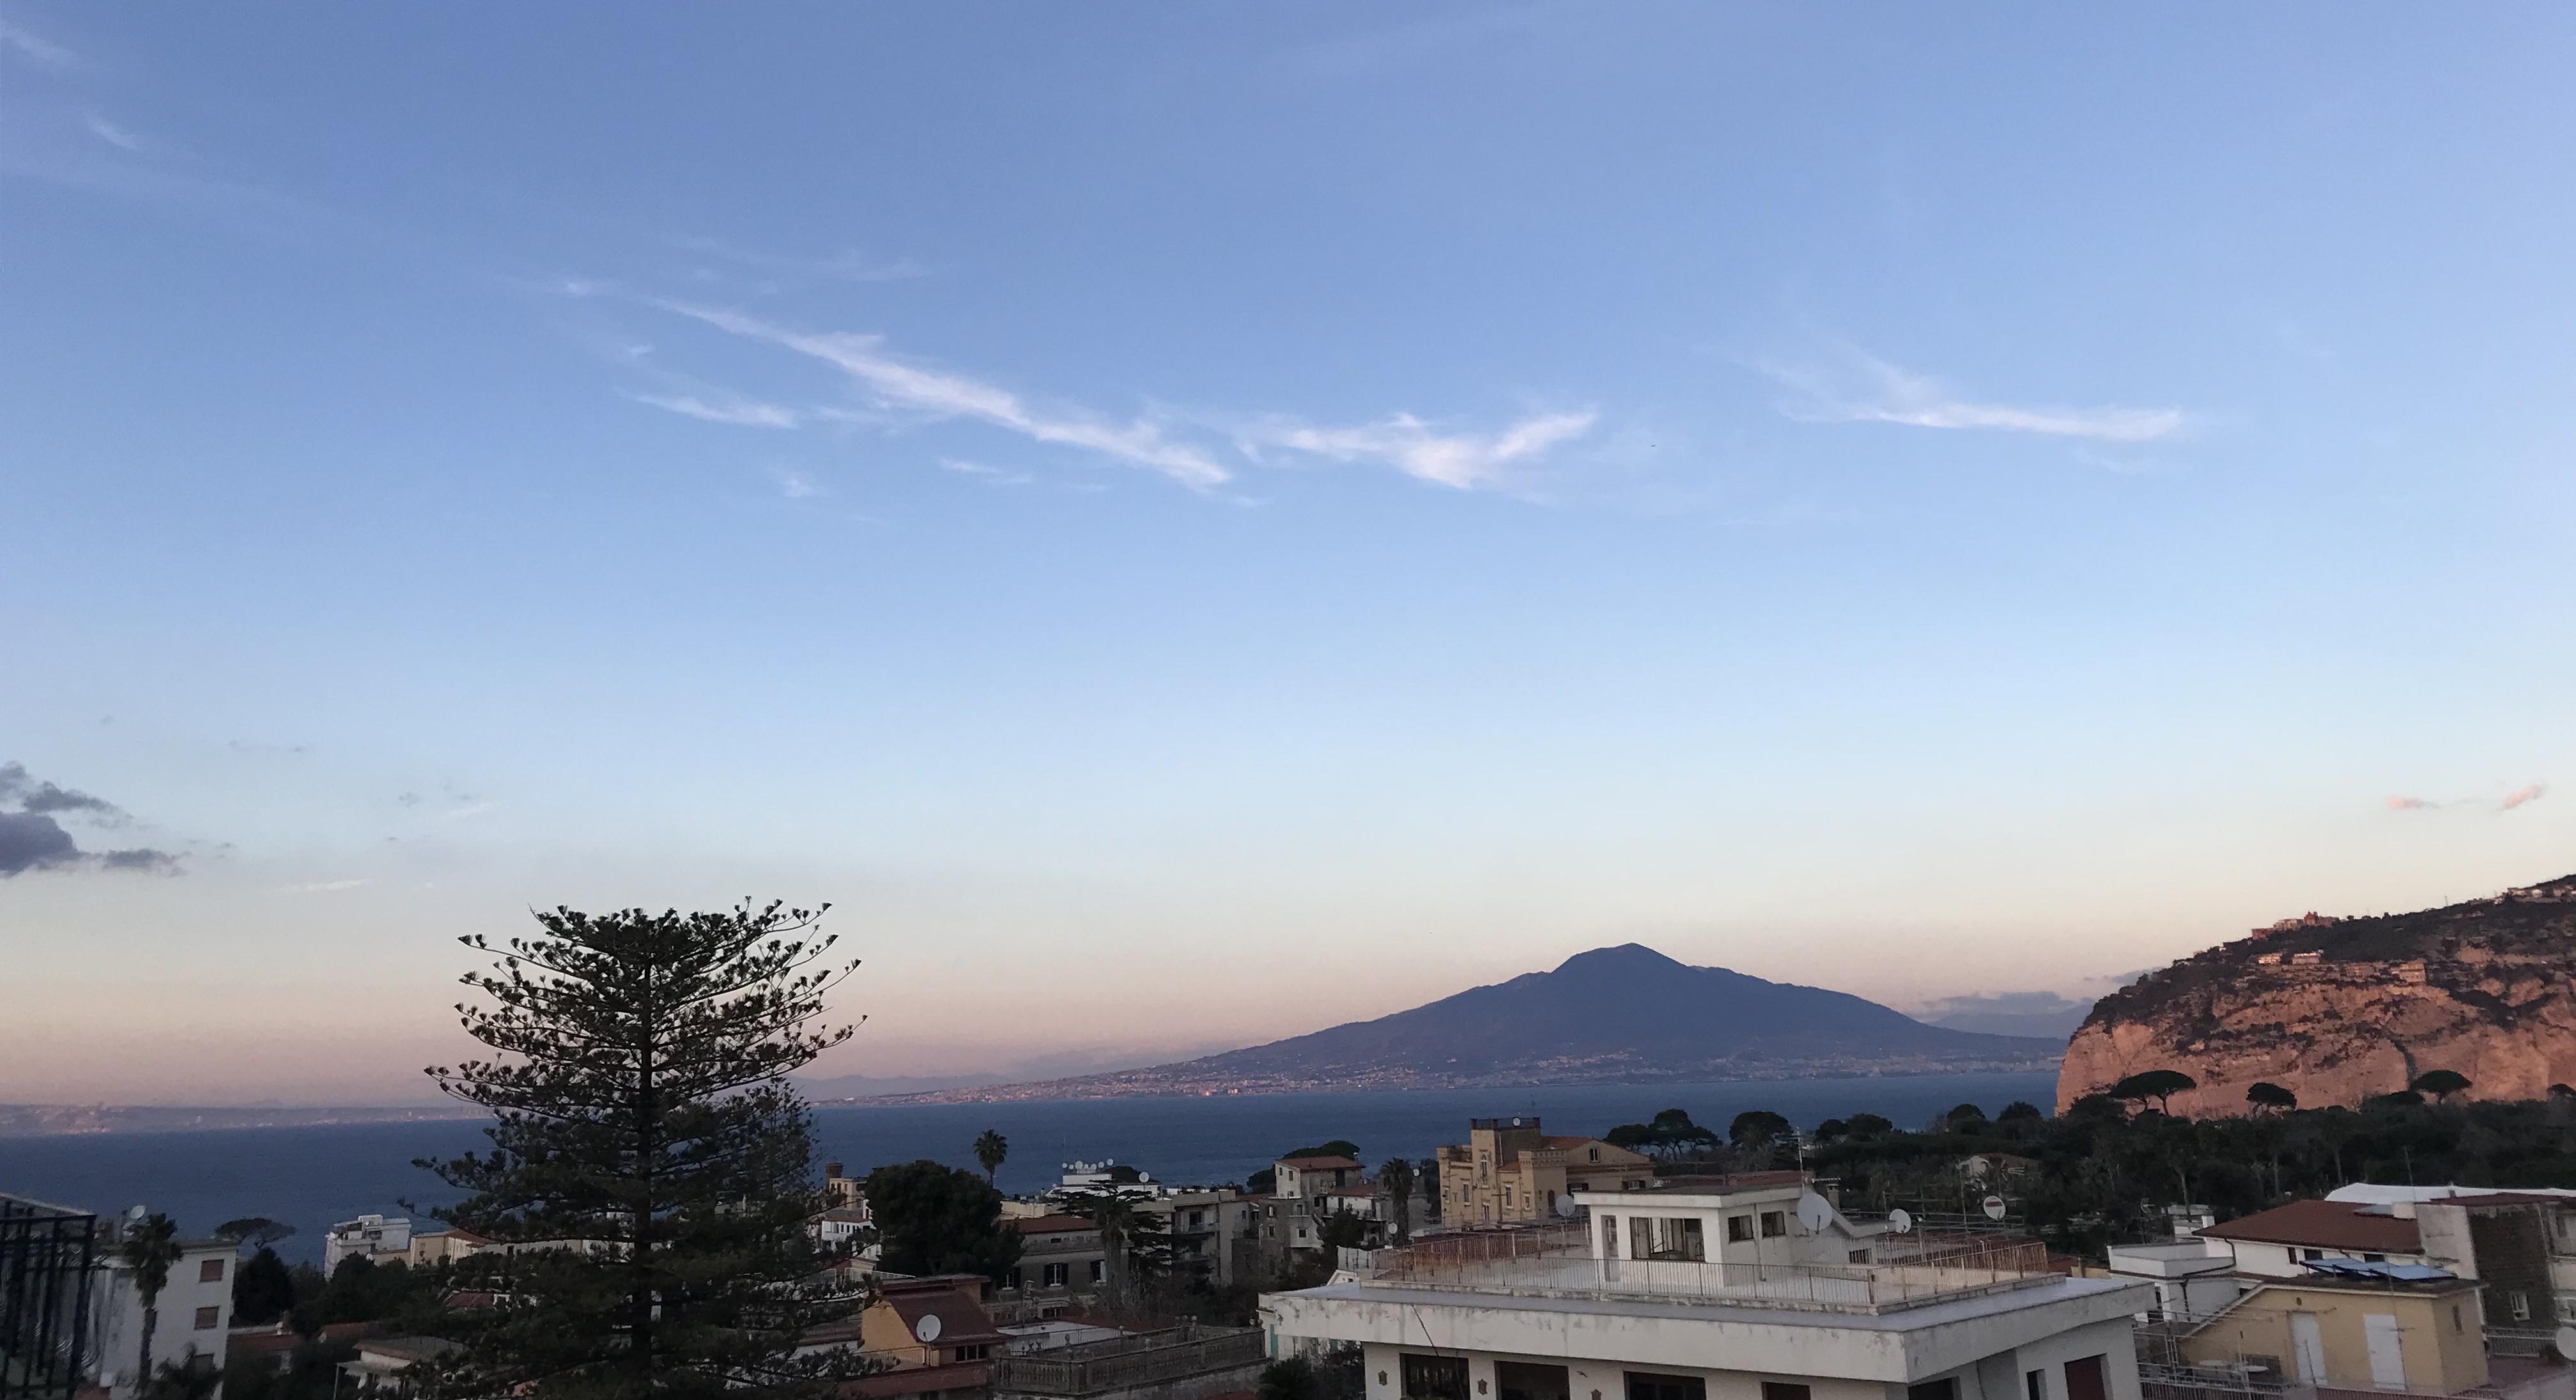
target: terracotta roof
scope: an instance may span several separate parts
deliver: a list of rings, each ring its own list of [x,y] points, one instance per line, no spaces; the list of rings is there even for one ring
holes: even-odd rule
[[[2500,1191],[2482,1194],[2454,1196],[2422,1204],[2455,1205],[2473,1207],[2485,1207],[2523,1205],[2549,1205],[2576,1206],[2576,1198],[2534,1193]]]
[[[939,1335],[928,1344],[943,1348],[1004,1340],[981,1303],[971,1294],[951,1288],[909,1292],[885,1291],[884,1301],[893,1308],[916,1338],[920,1336],[920,1322],[935,1315],[940,1321]]]
[[[1007,1223],[1024,1235],[1097,1231],[1097,1226],[1092,1220],[1076,1215],[1059,1213],[1041,1216],[1015,1218]]]
[[[2364,1213],[2374,1208],[2354,1203],[2304,1199],[2198,1231],[2204,1237],[2378,1253],[2421,1253],[2421,1241],[2416,1221],[2382,1213]]]
[[[1340,1156],[1306,1156],[1279,1159],[1277,1165],[1289,1166],[1304,1170],[1359,1170],[1362,1164],[1349,1158]]]

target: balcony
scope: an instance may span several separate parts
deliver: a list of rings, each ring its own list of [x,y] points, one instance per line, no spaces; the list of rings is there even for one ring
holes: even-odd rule
[[[2058,1280],[2041,1245],[1967,1241],[1947,1250],[1927,1249],[1905,1262],[1849,1265],[1720,1263],[1683,1259],[1593,1258],[1585,1232],[1574,1227],[1447,1235],[1370,1255],[1366,1286],[1504,1296],[1647,1301],[1718,1306],[1876,1314],[2047,1285]]]
[[[1251,1379],[1267,1361],[1267,1342],[1260,1330],[1188,1326],[1033,1354],[994,1357],[990,1388],[996,1396],[1049,1397],[1053,1400],[1082,1400],[1151,1390],[1157,1394],[1250,1388]]]

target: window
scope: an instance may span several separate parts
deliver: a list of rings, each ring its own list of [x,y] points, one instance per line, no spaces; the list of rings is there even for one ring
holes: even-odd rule
[[[2070,1360],[2065,1363],[2063,1370],[2066,1400],[2108,1400],[2105,1376],[2105,1357],[2099,1354]]]
[[[2450,1311],[2455,1333],[2460,1333],[2464,1331],[2464,1326],[2461,1309],[2458,1304],[2452,1304]],[[2562,1317],[2565,1313],[2566,1309],[2562,1302]]]
[[[1569,1368],[1559,1366],[1497,1361],[1495,1383],[1501,1400],[1570,1400]]]
[[[2528,1321],[2531,1315],[2530,1296],[2524,1292],[2513,1292],[2508,1295],[2511,1314],[2515,1322]]]
[[[1726,1236],[1729,1243],[1747,1242],[1753,1239],[1753,1219],[1750,1215],[1728,1216],[1726,1223]]]
[[[1502,1188],[1502,1196],[1504,1207],[1509,1208],[1514,1202],[1514,1192],[1512,1184],[1506,1183]]]
[[[1620,1255],[1618,1217],[1605,1215],[1602,1218],[1602,1257],[1607,1258],[1616,1258]]]
[[[1058,1288],[1065,1287],[1069,1280],[1069,1265],[1062,1262],[1043,1264],[1041,1275],[1041,1286],[1049,1288]]]
[[[225,1260],[219,1257],[202,1260],[198,1279],[200,1283],[221,1282],[225,1276]]]
[[[961,1362],[987,1359],[990,1348],[986,1345],[961,1346],[954,1349],[953,1360]]]
[[[1706,1400],[1705,1379],[1695,1376],[1681,1376],[1634,1372],[1626,1372],[1625,1377],[1626,1400]]]
[[[1467,1362],[1463,1356],[1433,1356],[1405,1353],[1401,1359],[1402,1395],[1409,1400],[1468,1400]]]
[[[2033,1370],[2025,1373],[2025,1400],[2048,1400],[2046,1385],[2046,1374],[2044,1370]]]
[[[1105,1275],[1105,1262],[1101,1260],[1091,1260],[1089,1264],[1089,1282],[1098,1283],[1103,1282]]]
[[[1941,1379],[1910,1385],[1908,1389],[1908,1400],[1957,1400],[1958,1387],[1956,1377],[1946,1377]],[[2101,1400],[2100,1396],[2093,1400]]]
[[[218,1306],[204,1306],[195,1309],[194,1324],[196,1330],[212,1330],[218,1326],[220,1311]]]
[[[1651,1257],[1651,1228],[1647,1217],[1631,1215],[1628,1219],[1629,1237],[1629,1257],[1635,1259],[1647,1259]]]
[[[1763,1238],[1773,1238],[1785,1236],[1788,1232],[1786,1212],[1778,1211],[1767,1211],[1760,1214],[1760,1233]]]
[[[1858,1264],[1866,1264],[1870,1262],[1870,1251],[1867,1247],[1849,1251],[1847,1258],[1847,1263]]]
[[[2365,1262],[2385,1262],[2387,1257],[2384,1253],[2366,1253],[2361,1256]]]
[[[1804,1383],[1764,1381],[1761,1385],[1761,1400],[1811,1400],[1811,1387]]]
[[[1549,1190],[1546,1194],[1546,1207],[1548,1215],[1554,1215],[1557,1208],[1557,1193],[1553,1190]]]
[[[1599,1153],[1599,1148],[1596,1146],[1588,1149],[1587,1156],[1587,1160],[1591,1162],[1597,1162],[1600,1160]]]

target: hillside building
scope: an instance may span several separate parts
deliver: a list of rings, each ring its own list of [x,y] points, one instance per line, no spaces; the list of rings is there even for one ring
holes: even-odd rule
[[[1575,1193],[1638,1189],[1655,1180],[1652,1159],[1596,1138],[1546,1135],[1537,1116],[1470,1119],[1470,1141],[1438,1149],[1441,1222],[1452,1229],[1559,1219]]]

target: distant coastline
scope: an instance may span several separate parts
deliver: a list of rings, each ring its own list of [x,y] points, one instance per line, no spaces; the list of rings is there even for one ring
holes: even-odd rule
[[[130,1132],[160,1132],[369,1123],[447,1121],[482,1117],[482,1111],[460,1105],[292,1107],[276,1106],[227,1107],[34,1104],[0,1104],[0,1137],[62,1136]]]
[[[1707,1062],[1667,1067],[1592,1062],[1479,1074],[1387,1070],[1344,1076],[1209,1074],[1197,1063],[1040,1081],[818,1100],[834,1106],[879,1106],[1099,1100],[1156,1097],[1195,1098],[1243,1098],[1295,1094],[1631,1086],[1723,1080],[1761,1082],[1912,1077],[1941,1074],[2055,1072],[2061,1056],[2052,1050],[2024,1055],[1964,1057],[1900,1056],[1760,1063]]]

